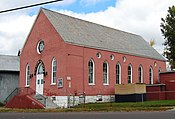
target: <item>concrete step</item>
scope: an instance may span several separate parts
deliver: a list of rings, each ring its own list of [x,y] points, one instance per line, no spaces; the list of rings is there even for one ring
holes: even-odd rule
[[[31,96],[38,101],[45,106],[46,106],[46,99],[48,98],[44,96],[39,94],[35,94],[37,95]]]
[[[54,103],[50,97],[47,97],[46,102],[46,106],[44,107],[48,109],[49,107],[50,109],[53,108],[58,108],[58,105]]]
[[[58,108],[58,105],[54,103],[50,97],[46,97],[46,96],[39,94],[37,94],[32,97],[41,103],[46,107],[44,108]]]

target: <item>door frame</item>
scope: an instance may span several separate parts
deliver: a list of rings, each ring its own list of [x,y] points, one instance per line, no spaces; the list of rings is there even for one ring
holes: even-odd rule
[[[36,93],[36,94],[40,94],[43,95],[44,93],[44,66],[43,62],[39,62],[36,69],[36,83],[35,81],[36,85],[36,89],[35,87]],[[40,89],[41,88],[43,89]]]

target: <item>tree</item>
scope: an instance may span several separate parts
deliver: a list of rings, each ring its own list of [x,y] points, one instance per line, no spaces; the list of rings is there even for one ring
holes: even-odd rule
[[[168,13],[165,19],[163,18],[161,18],[161,23],[160,28],[161,26],[161,32],[165,40],[166,41],[162,44],[165,46],[164,49],[164,53],[163,53],[164,55],[168,60],[171,66],[171,70],[175,68],[175,6],[173,5],[174,6],[170,7],[169,6]]]
[[[151,39],[149,43],[151,47],[152,45],[152,48],[155,44],[155,40],[153,39]]]

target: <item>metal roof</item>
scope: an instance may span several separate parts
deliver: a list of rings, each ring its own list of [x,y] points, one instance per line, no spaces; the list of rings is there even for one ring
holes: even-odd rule
[[[160,72],[160,74],[166,74],[175,73],[175,71],[173,69],[172,71]]]
[[[0,55],[0,71],[20,71],[20,60],[19,56],[14,56]]]
[[[154,48],[149,45],[149,43],[144,40],[141,36],[129,33],[119,30],[111,28],[83,20],[65,15],[52,11],[45,9],[42,8],[41,11],[43,11],[46,16],[56,30],[61,36],[64,41],[71,44],[93,48],[121,53],[150,58],[161,60],[165,61],[165,58],[157,52]]]

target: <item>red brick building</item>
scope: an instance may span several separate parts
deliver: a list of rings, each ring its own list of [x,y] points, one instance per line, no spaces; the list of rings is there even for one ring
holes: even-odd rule
[[[164,90],[161,91],[165,91],[165,99],[168,100],[175,100],[175,72],[173,71],[169,71],[171,72],[164,72],[160,73],[160,80],[162,84],[165,84]]]
[[[160,84],[151,85],[147,85],[147,95],[146,93],[147,100],[175,100],[175,73],[174,71],[170,71],[168,72],[161,72],[159,76],[160,78]]]
[[[93,23],[68,16],[59,13],[44,9],[41,9],[29,34],[22,50],[20,60],[20,87],[29,87],[35,90],[39,93],[54,99],[54,102],[61,106],[67,106],[68,102],[68,95],[73,95],[75,100],[74,100],[76,104],[81,102],[81,97],[85,96],[85,102],[95,102],[99,100],[106,102],[110,101],[111,95],[114,95],[114,88],[115,84],[139,83],[154,84],[159,83],[159,72],[167,70],[166,69],[165,59],[155,50],[140,36],[122,31],[100,25]]]

